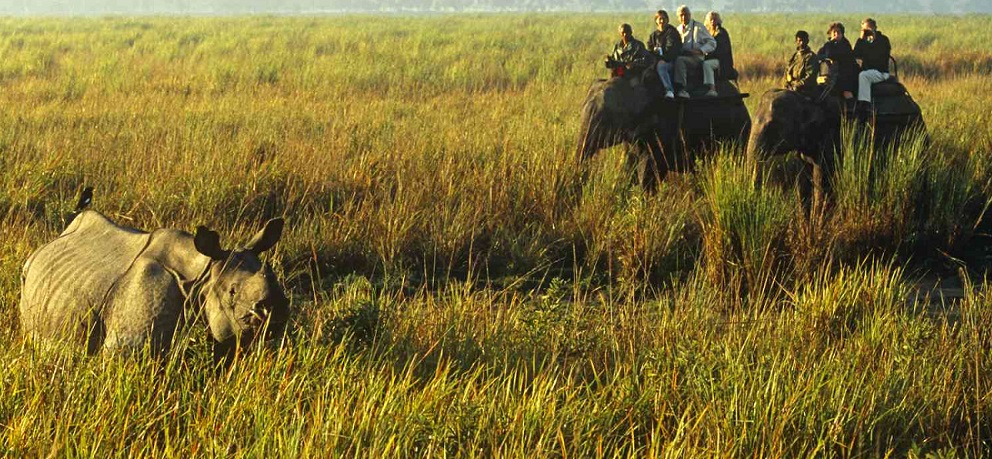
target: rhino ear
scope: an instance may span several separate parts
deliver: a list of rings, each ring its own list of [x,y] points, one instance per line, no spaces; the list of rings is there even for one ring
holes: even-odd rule
[[[247,249],[257,254],[259,254],[271,248],[280,240],[284,225],[284,219],[280,218],[276,218],[268,221],[263,229],[257,233],[247,245]]]
[[[221,248],[219,235],[215,232],[203,226],[198,226],[194,238],[194,245],[197,251],[215,260],[226,259],[228,253]]]

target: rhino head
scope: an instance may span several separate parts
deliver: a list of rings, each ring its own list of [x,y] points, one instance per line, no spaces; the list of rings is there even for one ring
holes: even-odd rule
[[[244,248],[226,250],[221,247],[218,234],[204,227],[198,227],[194,239],[194,246],[197,251],[211,259],[201,286],[200,295],[212,338],[219,344],[236,347],[240,344],[248,344],[263,331],[268,331],[270,336],[277,336],[283,332],[289,316],[288,300],[269,266],[260,260],[259,255],[274,246],[281,237],[284,221],[280,217],[267,222],[264,228],[256,234]]]

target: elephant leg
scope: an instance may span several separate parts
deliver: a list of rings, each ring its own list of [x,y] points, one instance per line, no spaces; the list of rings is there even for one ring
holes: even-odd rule
[[[800,182],[800,193],[802,198],[804,209],[811,220],[820,221],[824,215],[827,205],[827,197],[831,195],[831,182],[830,177],[832,173],[832,162],[826,161],[818,161],[806,155],[802,155],[803,160],[807,163],[807,173],[802,174],[803,177]]]
[[[814,162],[812,166],[813,197],[810,212],[811,217],[815,215],[820,215],[824,207],[825,199],[825,192],[824,169],[821,164]]]
[[[638,156],[637,173],[640,186],[647,191],[652,192],[656,190],[658,184],[666,177],[669,170],[669,165],[665,159],[665,147],[659,142],[655,140],[638,145]]]
[[[652,192],[656,190],[656,184],[657,182],[655,161],[648,154],[642,154],[638,162],[637,171],[638,182],[641,187],[647,191]]]

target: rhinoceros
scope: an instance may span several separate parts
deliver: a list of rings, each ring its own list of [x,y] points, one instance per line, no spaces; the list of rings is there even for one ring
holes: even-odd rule
[[[98,212],[87,210],[78,214],[59,237],[43,246],[30,255],[22,271],[22,289],[19,307],[22,332],[31,339],[48,343],[63,342],[85,349],[91,355],[102,351],[135,352],[149,344],[152,354],[161,355],[170,349],[175,332],[204,313],[216,356],[224,357],[249,344],[264,330],[277,333],[283,330],[289,315],[288,301],[269,266],[259,259],[259,254],[275,245],[282,235],[283,219],[272,219],[243,249],[223,250],[218,234],[204,227],[198,227],[195,236],[181,230],[159,229],[150,233],[117,225]]]

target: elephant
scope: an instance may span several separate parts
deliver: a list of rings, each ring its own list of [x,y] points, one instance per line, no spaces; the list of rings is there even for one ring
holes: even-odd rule
[[[809,166],[810,172],[803,177],[812,179],[803,183],[807,196],[810,186],[826,186],[822,178],[832,176],[840,150],[841,140],[842,107],[839,99],[831,96],[818,101],[796,91],[776,89],[763,94],[754,115],[754,122],[747,145],[748,163],[756,166],[756,173],[760,176],[766,162],[773,157],[795,151]]]
[[[621,76],[605,80],[598,80],[591,85],[582,110],[582,117],[576,155],[583,160],[590,158],[601,149],[623,143],[633,146],[638,159],[638,179],[641,186],[651,191],[669,171],[685,171],[693,166],[695,152],[711,147],[715,141],[735,141],[742,144],[747,139],[751,124],[750,116],[742,100],[748,95],[739,92],[729,81],[717,81],[718,97],[694,97],[690,99],[666,99],[658,96],[651,86],[635,84]]]
[[[841,158],[841,125],[846,115],[841,99],[831,95],[815,98],[793,91],[774,89],[763,94],[755,111],[753,128],[748,141],[747,152],[750,163],[756,165],[759,175],[764,164],[773,157],[796,151],[811,167],[811,173],[805,175],[813,181],[802,185],[816,188],[817,194],[830,193],[830,180],[836,168],[836,161]],[[873,111],[867,119],[859,121],[852,117],[857,129],[867,130],[870,134],[876,149],[898,141],[903,133],[915,129],[926,129],[918,106],[899,83],[890,82],[873,91],[874,102]]]

